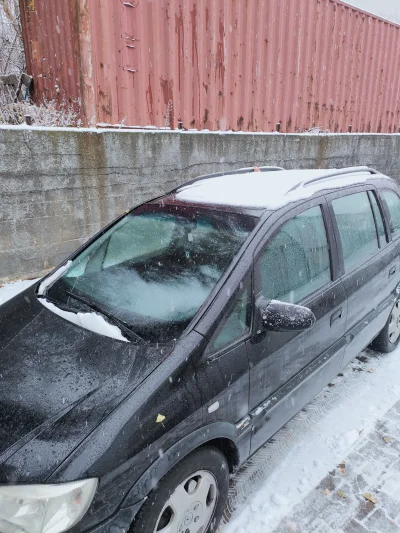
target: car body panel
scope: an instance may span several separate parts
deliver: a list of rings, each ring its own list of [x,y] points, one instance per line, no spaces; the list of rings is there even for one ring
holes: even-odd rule
[[[217,210],[240,212],[256,217],[258,223],[177,343],[161,346],[124,343],[80,328],[51,313],[37,301],[36,285],[0,307],[0,379],[5,388],[0,393],[0,434],[4,436],[0,450],[0,483],[61,483],[91,477],[99,477],[99,488],[87,515],[70,533],[93,533],[126,532],[149,492],[182,458],[200,446],[211,442],[229,455],[232,471],[240,466],[326,385],[369,339],[377,335],[387,318],[398,286],[400,240],[391,241],[355,276],[344,276],[337,231],[327,201],[333,196],[364,188],[388,188],[399,192],[393,180],[377,175],[354,179],[342,179],[332,185],[317,183],[309,192],[291,193],[276,211],[237,206],[215,205]],[[329,285],[304,299],[301,304],[310,307],[318,320],[314,328],[302,332],[258,334],[257,319],[253,316],[252,331],[225,349],[213,354],[207,351],[210,339],[227,311],[232,294],[253,271],[253,260],[277,228],[286,220],[314,205],[322,205],[330,244],[332,280]],[[174,191],[150,202],[181,203]],[[69,258],[74,258],[119,219],[102,230]],[[370,299],[368,311],[360,310],[362,298]],[[396,275],[387,283],[388,271],[396,264]],[[259,287],[254,276],[253,306]],[[265,179],[279,179],[279,171]],[[382,203],[387,227],[388,215]],[[340,310],[340,319],[331,321]],[[196,208],[196,203],[184,202]]]
[[[396,245],[390,240],[383,247],[379,249],[363,263],[355,267],[352,271],[345,274],[340,239],[334,213],[331,208],[331,213],[338,249],[342,269],[340,278],[346,290],[348,306],[348,311],[346,323],[346,331],[347,347],[343,362],[343,367],[347,365],[356,355],[370,343],[385,324],[395,300],[395,290],[400,280],[400,257]],[[328,203],[347,194],[345,190],[327,195]],[[355,187],[350,192],[354,194],[370,190],[376,191],[375,187],[365,186]]]
[[[91,526],[107,517],[107,513],[114,512],[118,505],[131,506],[142,500],[169,469],[191,451],[203,444],[215,439],[226,439],[231,441],[238,454],[237,462],[243,462],[248,456],[249,450],[242,433],[237,430],[235,424],[243,403],[240,398],[248,399],[248,370],[247,357],[244,352],[242,356],[245,363],[237,367],[236,374],[226,372],[228,360],[218,362],[219,370],[208,366],[207,360],[202,357],[207,341],[199,333],[194,332],[177,343],[175,349],[159,367],[96,428],[86,440],[82,442],[54,473],[48,481],[59,482],[86,477],[100,477],[100,488],[90,510],[76,531]],[[213,419],[222,418],[224,422],[207,421],[207,406],[211,404],[217,391],[221,391],[219,411],[224,414],[213,414]],[[232,382],[231,389],[237,393],[228,400],[227,391],[230,378]],[[158,414],[166,418],[157,423]]]
[[[255,411],[260,409],[266,413],[273,406],[274,422],[270,421],[270,416],[266,414],[268,422],[257,429],[252,438],[252,452],[258,448],[276,432],[276,424],[280,416],[287,421],[295,406],[302,406],[300,399],[310,397],[302,388],[311,390],[311,397],[315,395],[313,386],[310,388],[310,379],[297,381],[307,367],[312,368],[313,362],[320,357],[325,358],[325,364],[318,366],[318,383],[323,382],[325,386],[334,375],[331,369],[340,369],[346,344],[344,338],[347,310],[347,299],[345,290],[340,278],[332,281],[299,303],[312,310],[316,318],[316,323],[310,330],[287,332],[257,331],[261,329],[256,321],[253,328],[253,337],[247,342],[250,364],[250,410]],[[325,216],[325,198],[320,198],[287,212],[277,220],[277,224],[269,228],[255,255],[255,265],[260,254],[273,236],[285,222],[311,207],[321,205]],[[336,262],[337,252],[334,242],[331,246],[331,267],[333,279],[337,276]],[[256,282],[255,291],[257,295],[262,292],[256,266]],[[287,397],[276,403],[278,392],[287,389]],[[331,231],[326,223],[327,236],[331,236]],[[291,381],[291,386],[285,388]]]
[[[313,311],[317,319],[315,326],[309,330],[298,332],[291,332],[281,333],[269,332],[260,338],[256,335],[247,343],[251,368],[250,375],[250,409],[254,410],[275,396],[281,388],[315,361],[319,357],[338,360],[338,372],[341,368],[346,342],[344,337],[346,313],[346,296],[342,283],[338,280],[322,291],[305,305]],[[330,325],[331,318],[339,309],[343,310],[341,319]],[[325,386],[334,376],[330,372],[331,367],[326,365],[327,372]],[[270,431],[266,424],[264,433],[270,438]],[[257,439],[256,448],[260,445]]]
[[[337,375],[341,368],[343,356],[345,352],[346,342],[342,336],[337,342],[288,381],[278,390],[268,397],[262,404],[251,412],[252,427],[251,453],[254,453],[311,400]]]
[[[1,307],[3,323],[12,319],[20,310],[21,316],[30,316],[29,320],[24,320],[22,332],[15,334],[12,328],[3,328],[0,349],[0,370],[2,385],[0,392],[0,426],[1,430],[0,459],[0,482],[44,482],[68,454],[131,392],[165,359],[168,351],[124,342],[99,335],[75,325],[50,312],[36,300],[35,287],[31,287]]]

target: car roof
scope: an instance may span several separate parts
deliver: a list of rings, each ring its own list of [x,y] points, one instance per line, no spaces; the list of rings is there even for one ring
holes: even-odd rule
[[[236,208],[242,208],[266,210],[275,210],[291,202],[306,199],[321,191],[342,188],[365,183],[370,179],[383,178],[392,182],[394,181],[375,170],[367,167],[353,167],[341,169],[308,169],[286,170],[274,167],[249,168],[231,172],[202,176],[180,187],[173,192],[174,199],[182,203],[215,205]]]

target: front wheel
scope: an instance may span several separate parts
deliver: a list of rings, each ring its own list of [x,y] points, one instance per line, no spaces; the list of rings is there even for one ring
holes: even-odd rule
[[[385,326],[379,334],[374,340],[371,344],[371,347],[379,352],[388,353],[394,350],[398,345],[400,341],[400,298],[395,304]]]
[[[229,482],[229,468],[225,455],[216,448],[205,446],[193,452],[186,457],[168,473],[151,493],[139,512],[131,529],[130,533],[214,533],[217,529],[227,502]]]

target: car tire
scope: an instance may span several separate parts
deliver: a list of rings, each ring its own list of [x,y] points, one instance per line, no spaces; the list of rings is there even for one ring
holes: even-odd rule
[[[129,533],[161,533],[171,527],[179,533],[197,533],[203,524],[203,533],[215,533],[222,517],[227,503],[229,483],[229,466],[225,455],[219,450],[212,446],[204,446],[189,454],[168,473],[151,492],[139,512]]]
[[[393,351],[398,345],[400,341],[400,299],[398,299],[394,305],[390,315],[384,327],[379,334],[374,340],[371,344],[371,348],[377,351],[384,353],[388,353]]]

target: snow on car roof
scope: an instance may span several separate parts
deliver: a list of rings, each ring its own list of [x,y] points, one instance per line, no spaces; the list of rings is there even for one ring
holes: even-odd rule
[[[243,174],[229,174],[201,179],[180,188],[176,191],[176,198],[181,201],[185,201],[195,203],[247,207],[252,208],[277,209],[291,202],[307,198],[320,191],[333,188],[338,188],[358,184],[377,177],[377,173],[372,175],[369,171],[348,173],[333,177],[327,177],[338,169],[309,169],[305,170],[286,170],[271,172],[251,172]],[[321,178],[328,176],[311,183],[306,182],[315,178]]]

